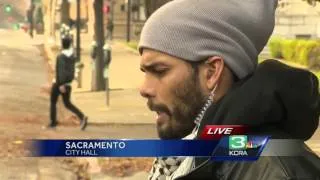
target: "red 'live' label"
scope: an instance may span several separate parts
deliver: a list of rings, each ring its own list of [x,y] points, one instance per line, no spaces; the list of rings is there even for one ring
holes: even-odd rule
[[[206,140],[219,139],[223,136],[228,135],[242,135],[247,133],[248,129],[248,127],[247,126],[237,125],[206,125],[200,136],[200,139]]]

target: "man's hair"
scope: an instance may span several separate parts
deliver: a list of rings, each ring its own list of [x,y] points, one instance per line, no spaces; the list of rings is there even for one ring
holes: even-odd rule
[[[205,61],[194,62],[192,61],[185,61],[191,65],[193,72],[193,73],[197,75],[199,72],[199,65]]]
[[[65,49],[69,49],[71,45],[71,39],[69,38],[63,38],[62,41],[62,48]]]

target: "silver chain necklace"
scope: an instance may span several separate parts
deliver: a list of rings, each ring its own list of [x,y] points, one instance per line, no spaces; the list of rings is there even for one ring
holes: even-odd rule
[[[208,108],[212,105],[213,101],[213,97],[215,96],[215,92],[217,87],[217,84],[211,92],[206,102],[202,108],[200,112],[195,119],[194,122],[196,126],[195,127],[193,130],[192,134],[196,135],[199,129],[201,122],[202,121],[205,114]]]

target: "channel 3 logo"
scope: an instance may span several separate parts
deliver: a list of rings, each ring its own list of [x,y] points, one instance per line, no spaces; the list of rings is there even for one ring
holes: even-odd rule
[[[236,135],[232,136],[229,136],[229,149],[232,150],[249,149],[253,148],[257,148],[258,146],[258,144],[257,144],[252,141],[248,141],[248,136],[244,135]]]

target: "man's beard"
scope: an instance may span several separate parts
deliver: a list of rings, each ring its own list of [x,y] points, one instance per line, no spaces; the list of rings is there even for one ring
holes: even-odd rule
[[[152,110],[156,111],[160,111],[165,113],[171,118],[165,123],[161,124],[157,124],[158,135],[162,139],[180,139],[190,134],[195,126],[194,122],[195,118],[206,101],[207,97],[201,90],[200,84],[198,80],[196,73],[191,73],[191,76],[190,76],[179,84],[177,84],[175,88],[171,90],[174,97],[172,104],[173,109],[171,113],[169,109],[165,104],[154,104],[150,99],[148,102],[148,107]]]

